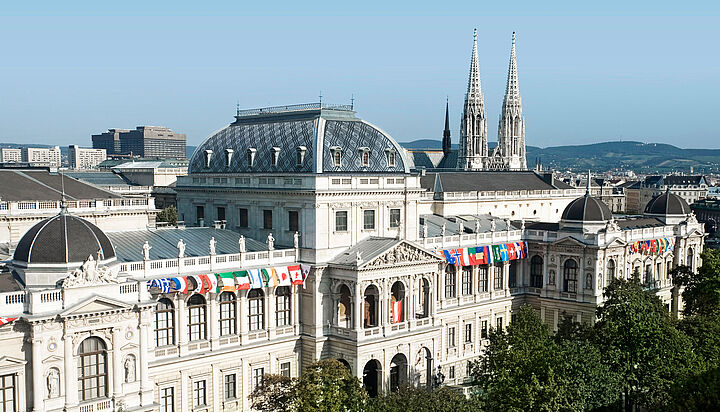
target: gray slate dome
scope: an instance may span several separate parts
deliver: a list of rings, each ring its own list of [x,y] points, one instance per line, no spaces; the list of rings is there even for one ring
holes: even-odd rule
[[[112,244],[106,235],[95,225],[81,218],[63,213],[37,223],[26,232],[19,242],[14,254],[14,260],[31,264],[64,264],[84,261],[90,256],[97,258],[98,251],[100,251],[100,261],[116,257]]]
[[[577,198],[568,205],[564,210],[562,216],[562,220],[567,221],[577,221],[590,222],[607,221],[612,219],[612,213],[606,204],[602,201],[586,194],[585,196]]]
[[[646,206],[644,213],[654,215],[687,215],[691,213],[691,209],[684,199],[670,192],[666,192],[651,199]]]

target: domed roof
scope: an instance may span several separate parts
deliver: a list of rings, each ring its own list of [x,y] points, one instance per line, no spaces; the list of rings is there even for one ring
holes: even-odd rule
[[[96,259],[99,252],[99,260],[104,260],[116,257],[112,244],[106,235],[96,226],[81,218],[63,213],[52,217],[48,218],[38,223],[26,232],[19,242],[14,254],[14,260],[31,264],[65,264],[75,262],[82,262],[92,255]]]
[[[612,219],[612,213],[606,204],[602,201],[587,194],[585,196],[577,198],[568,205],[564,210],[562,216],[562,220],[567,221],[578,221],[589,222],[606,221]]]
[[[691,209],[684,199],[670,192],[665,193],[657,196],[650,200],[646,206],[644,214],[663,215],[687,215],[691,213]]]

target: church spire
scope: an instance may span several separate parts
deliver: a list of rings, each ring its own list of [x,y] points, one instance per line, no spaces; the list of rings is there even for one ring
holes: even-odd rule
[[[446,156],[450,153],[451,149],[451,134],[449,126],[449,99],[446,99],[445,127],[443,133],[442,147],[444,155]]]
[[[468,88],[465,97],[461,127],[458,163],[459,168],[467,170],[476,170],[484,168],[484,160],[487,156],[487,132],[484,103],[484,98],[482,93],[479,68],[479,62],[477,50],[477,30],[475,29],[473,34],[474,39],[468,83]]]
[[[503,168],[514,170],[527,170],[527,165],[525,147],[525,132],[524,117],[522,113],[522,104],[519,89],[516,55],[515,38],[515,32],[513,32],[511,53],[507,78],[506,92],[503,100],[498,131],[498,144],[497,148],[505,164]]]

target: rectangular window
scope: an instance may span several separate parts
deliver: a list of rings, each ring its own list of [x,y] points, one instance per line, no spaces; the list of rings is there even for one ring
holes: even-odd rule
[[[290,377],[290,369],[291,365],[290,362],[285,362],[280,364],[280,374],[281,376]]]
[[[224,391],[226,400],[235,399],[236,397],[236,374],[229,374],[224,376]]]
[[[480,266],[478,270],[478,292],[487,292],[488,290],[488,267],[486,266]]]
[[[168,387],[160,389],[160,412],[174,412],[174,387]]]
[[[195,407],[206,406],[206,380],[201,380],[193,382],[193,406]]]
[[[238,209],[239,213],[239,226],[242,228],[248,228],[249,226],[249,214],[248,209],[244,208],[240,208]]]
[[[196,214],[198,225],[200,221],[200,220],[204,220],[204,206],[196,206]]]
[[[222,221],[226,220],[226,208],[224,207],[217,207],[217,220]]]
[[[264,375],[264,368],[255,368],[252,373],[253,385],[253,390],[262,386]]]
[[[264,210],[263,211],[263,228],[267,230],[272,229],[273,222],[272,221],[272,210],[268,210],[266,209]]]
[[[364,221],[363,219],[364,225],[365,226],[363,226],[365,230],[374,230],[375,228],[375,210],[364,210],[363,213]]]
[[[496,322],[498,332],[499,330],[500,332],[503,328],[503,318],[501,317],[497,317]]]
[[[471,343],[472,341],[472,324],[470,323],[466,323],[465,326],[465,342],[467,343]]]
[[[494,289],[497,290],[503,289],[503,267],[501,266],[495,266],[494,269]]]
[[[276,326],[280,327],[283,326],[287,326],[290,324],[291,306],[291,298],[289,289],[287,287],[283,287],[276,290]]]
[[[299,231],[299,212],[297,211],[289,211],[288,214],[288,218],[289,226],[288,224],[289,231],[294,232]]]
[[[472,295],[472,267],[463,267],[461,270],[462,275],[461,284],[461,291],[462,295]]]
[[[488,321],[486,320],[482,320],[481,323],[481,338],[483,339],[487,339],[488,337]]]
[[[335,231],[341,232],[342,231],[347,231],[348,227],[348,212],[346,211],[337,211],[335,214]]]
[[[467,361],[466,364],[466,375],[467,377],[471,377],[472,375],[472,367],[473,363],[471,361]]]
[[[17,412],[19,407],[17,400],[16,386],[15,375],[4,375],[0,377],[0,411],[5,412]]]
[[[455,379],[455,366],[450,366],[449,368],[448,379]]]
[[[400,226],[400,220],[401,218],[400,209],[390,209],[390,227],[392,228],[396,228]]]
[[[448,265],[447,271],[445,274],[445,298],[456,298],[456,289],[455,276],[454,267]]]
[[[449,327],[448,330],[448,347],[452,348],[456,346],[456,344],[455,327]]]

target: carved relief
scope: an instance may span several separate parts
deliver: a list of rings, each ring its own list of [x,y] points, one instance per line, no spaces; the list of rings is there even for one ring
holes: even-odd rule
[[[83,263],[80,268],[78,268],[68,273],[62,284],[63,289],[94,285],[99,284],[118,283],[116,271],[106,266],[98,267],[97,262],[91,254]]]
[[[400,244],[384,254],[376,258],[371,262],[367,263],[369,267],[379,267],[389,265],[395,265],[401,263],[412,263],[429,260],[431,258],[427,253],[416,248],[411,247],[405,244]]]

